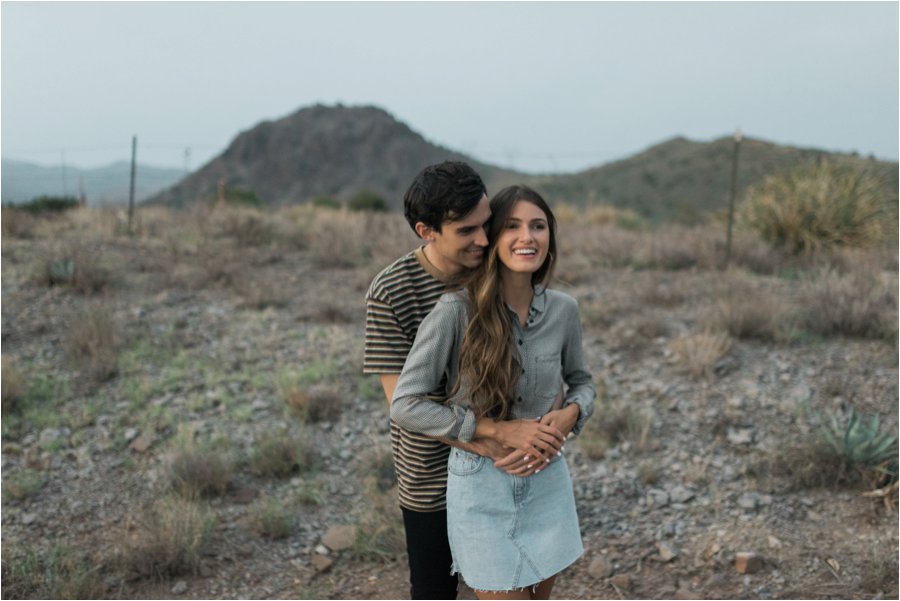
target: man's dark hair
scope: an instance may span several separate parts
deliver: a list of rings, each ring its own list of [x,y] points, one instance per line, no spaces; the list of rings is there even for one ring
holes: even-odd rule
[[[440,233],[442,222],[461,219],[473,211],[487,191],[480,176],[466,162],[456,161],[447,161],[425,167],[414,179],[404,196],[404,215],[414,231],[416,223],[421,222]]]

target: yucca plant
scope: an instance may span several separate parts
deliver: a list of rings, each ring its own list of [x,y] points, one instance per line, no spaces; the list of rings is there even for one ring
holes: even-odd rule
[[[843,246],[858,247],[876,246],[896,235],[896,192],[890,184],[868,170],[859,167],[839,166],[824,162],[811,167],[802,167],[786,173],[768,178],[751,190],[747,201],[742,208],[742,217],[745,223],[765,240],[779,247],[784,247],[796,253]]]
[[[852,470],[871,471],[881,475],[880,479],[887,478],[896,481],[898,473],[897,435],[887,431],[881,432],[879,416],[873,415],[867,420],[857,414],[855,410],[851,411],[846,420],[842,420],[836,415],[832,415],[830,422],[822,427],[823,439],[834,453],[843,460],[846,468]]]

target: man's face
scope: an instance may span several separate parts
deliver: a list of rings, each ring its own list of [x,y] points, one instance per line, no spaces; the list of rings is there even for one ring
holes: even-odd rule
[[[486,227],[491,215],[488,196],[484,195],[477,206],[466,216],[458,220],[443,222],[440,232],[429,228],[425,237],[429,244],[425,254],[433,264],[444,273],[452,275],[464,269],[473,269],[481,264],[488,242],[486,232]]]

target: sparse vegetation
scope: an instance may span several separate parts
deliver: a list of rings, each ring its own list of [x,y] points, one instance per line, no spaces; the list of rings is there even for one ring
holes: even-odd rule
[[[626,443],[629,452],[640,453],[649,449],[652,442],[651,437],[652,416],[648,412],[622,402],[604,402],[595,409],[596,415],[589,420],[576,440],[581,451],[591,459],[602,459],[610,449],[622,443]]]
[[[255,505],[253,511],[253,524],[256,531],[261,537],[276,540],[287,538],[295,528],[297,519],[294,511],[273,498],[266,498]]]
[[[891,189],[873,173],[861,167],[839,166],[825,162],[818,165],[801,167],[781,175],[770,177],[752,189],[743,208],[743,217],[749,227],[775,246],[784,247],[798,253],[842,246],[867,247],[879,245],[896,236],[897,218],[897,194],[895,185],[892,195],[886,192]]]
[[[126,572],[138,577],[160,579],[186,574],[196,573],[203,557],[212,548],[214,519],[207,507],[196,501],[165,496],[127,525],[130,532],[119,552],[119,562]]]
[[[88,557],[68,547],[57,546],[45,551],[30,548],[23,550],[5,548],[2,566],[2,596],[7,599],[91,599],[100,598],[106,590],[100,574],[100,567]]]
[[[364,497],[366,501],[361,515],[357,521],[355,538],[349,554],[356,559],[370,561],[385,561],[395,559],[405,551],[406,545],[401,512],[397,503],[395,490],[385,491],[378,486],[375,478],[370,477],[363,480]]]
[[[296,473],[309,470],[315,464],[315,451],[307,433],[298,436],[282,430],[276,433],[268,433],[265,437],[258,441],[250,458],[250,467],[257,474],[279,478],[284,478]]]
[[[118,374],[118,352],[121,342],[115,322],[110,316],[108,307],[102,304],[94,304],[86,307],[77,314],[71,326],[66,345],[70,356],[79,363],[83,371],[95,382],[103,382]]]
[[[896,280],[883,279],[876,273],[870,270],[862,270],[842,275],[832,269],[823,269],[804,279],[802,287],[803,326],[812,333],[824,336],[843,335],[896,341],[898,330],[897,308],[898,304]]]
[[[701,332],[680,337],[670,342],[670,347],[680,364],[695,378],[710,377],[717,362],[728,353],[731,347],[731,340],[725,333]]]
[[[352,211],[388,211],[388,206],[387,202],[383,197],[376,193],[368,190],[363,190],[351,197],[347,204],[348,209]]]
[[[23,500],[34,496],[42,489],[47,482],[47,477],[44,473],[37,471],[28,469],[24,469],[5,476],[2,483],[3,501],[14,500]]]
[[[234,470],[234,460],[228,452],[211,444],[203,445],[193,440],[193,435],[189,432],[183,432],[170,455],[167,465],[168,484],[174,492],[188,500],[224,494],[230,484]]]
[[[104,263],[97,248],[79,243],[63,243],[57,245],[44,254],[38,270],[37,281],[43,285],[50,286],[62,285],[67,286],[81,294],[88,295],[99,293],[109,288],[113,281],[112,273]]]
[[[77,208],[80,204],[77,198],[70,196],[39,196],[26,203],[23,203],[17,206],[18,209],[32,213],[57,213]]]
[[[23,397],[24,389],[24,385],[22,377],[16,368],[12,366],[7,357],[3,355],[2,360],[2,374],[0,374],[0,388],[2,388],[2,413],[3,417],[15,410]]]

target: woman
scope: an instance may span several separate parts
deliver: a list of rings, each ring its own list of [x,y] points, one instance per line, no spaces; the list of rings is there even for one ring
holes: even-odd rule
[[[492,214],[486,258],[458,292],[445,294],[422,323],[395,390],[390,416],[403,427],[431,436],[467,442],[474,437],[488,437],[526,454],[528,478],[511,475],[481,456],[453,448],[449,459],[447,493],[448,531],[453,558],[452,571],[459,572],[481,599],[548,599],[557,574],[583,554],[571,482],[565,461],[558,451],[558,436],[579,431],[592,412],[595,391],[584,361],[577,303],[571,296],[544,288],[552,273],[556,247],[554,216],[541,196],[526,186],[511,186],[500,191],[491,201]],[[561,408],[553,407],[564,381],[567,387]]]

